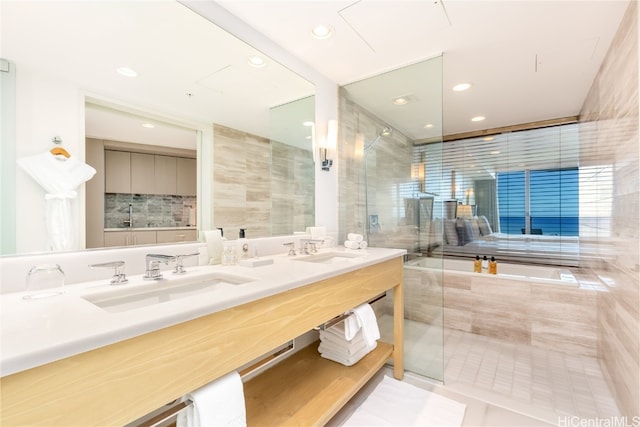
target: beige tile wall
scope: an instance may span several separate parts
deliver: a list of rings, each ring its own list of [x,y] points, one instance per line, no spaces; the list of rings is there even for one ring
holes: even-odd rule
[[[310,152],[241,131],[219,125],[214,125],[214,148],[213,160],[214,168],[213,205],[214,227],[224,227],[225,237],[236,240],[240,228],[246,228],[250,238],[292,233],[314,224],[314,177],[313,160]]]
[[[639,12],[637,2],[632,0],[584,105],[581,114],[581,163],[613,165],[613,197],[609,200],[602,198],[601,203],[611,202],[611,237],[599,236],[599,244],[603,248],[613,244],[613,256],[592,267],[607,286],[607,292],[599,292],[597,301],[598,356],[609,377],[619,405],[624,414],[630,417],[640,415],[640,371],[639,367],[640,339],[639,307],[640,303],[640,265],[639,242],[640,233],[639,162],[640,157],[638,136],[639,120],[638,76],[639,72],[638,16]]]
[[[444,288],[441,283],[443,274],[436,270],[405,268],[404,273],[406,318],[432,324],[438,316],[442,300],[440,296],[444,291],[444,327],[534,346],[550,350],[555,350],[577,355],[596,356],[597,350],[596,302],[598,292],[594,289],[532,283],[525,280],[503,279],[482,275],[471,276],[448,271],[444,271]]]
[[[414,230],[403,226],[403,214],[400,208],[405,203],[397,193],[402,188],[417,186],[411,180],[411,168],[413,152],[412,141],[395,129],[390,136],[384,138],[366,155],[367,165],[369,214],[378,215],[381,232],[370,236],[372,246],[412,249],[418,241]],[[365,156],[363,152],[363,145],[358,146],[358,133],[364,138],[364,146],[371,144],[387,124],[346,97],[343,89],[340,94],[340,112],[339,179],[339,230],[338,241],[343,241],[348,233],[353,232],[366,234]]]

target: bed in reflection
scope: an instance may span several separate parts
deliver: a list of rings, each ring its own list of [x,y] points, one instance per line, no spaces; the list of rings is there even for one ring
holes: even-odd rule
[[[434,228],[442,231],[436,246],[433,240],[438,238],[439,233],[432,233],[428,248],[437,254],[456,257],[470,257],[481,256],[494,257],[499,261],[547,264],[578,267],[590,257],[595,254],[595,241],[588,241],[577,236],[564,236],[537,234],[507,234],[493,231],[486,217],[482,216],[475,218],[465,218],[434,220]],[[441,226],[436,222],[441,221]]]

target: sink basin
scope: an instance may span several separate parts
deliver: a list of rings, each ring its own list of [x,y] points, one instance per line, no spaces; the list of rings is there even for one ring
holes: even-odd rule
[[[225,284],[238,285],[250,282],[256,279],[223,273],[216,273],[190,279],[184,278],[174,282],[160,281],[150,282],[144,285],[131,288],[122,288],[117,290],[82,296],[85,300],[109,312],[121,312],[171,301],[195,295],[212,290],[216,285]]]
[[[305,262],[328,264],[333,264],[347,262],[352,262],[356,259],[365,255],[363,254],[351,252],[328,252],[326,253],[319,253],[297,258],[293,258],[293,260]]]

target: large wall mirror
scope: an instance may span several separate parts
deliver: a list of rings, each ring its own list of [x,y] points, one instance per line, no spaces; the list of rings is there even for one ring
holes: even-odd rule
[[[105,243],[105,229],[117,229],[133,221],[135,228],[200,229],[223,227],[232,239],[238,228],[248,228],[248,237],[290,233],[313,224],[314,178],[309,130],[302,122],[314,120],[314,85],[175,1],[148,2],[130,1],[54,1],[1,2],[2,92],[2,162],[0,195],[2,199],[2,255],[33,253],[52,250],[47,240],[45,189],[16,164],[16,160],[52,150],[55,138],[75,159],[100,165],[94,177],[78,187],[78,195],[68,201],[74,235],[70,250],[133,243],[134,236],[127,236],[119,243]],[[196,168],[196,187],[181,194],[164,194],[167,190],[152,190],[158,195],[142,201],[137,191],[107,189],[107,179],[114,176],[113,165],[122,166],[122,153],[154,155],[162,177],[167,170],[179,172]],[[162,205],[161,198],[173,197],[173,206]],[[157,212],[169,209],[169,220]],[[135,216],[144,206],[147,210],[143,216]],[[138,168],[129,166],[129,173],[137,174]],[[278,207],[278,215],[264,213]]]

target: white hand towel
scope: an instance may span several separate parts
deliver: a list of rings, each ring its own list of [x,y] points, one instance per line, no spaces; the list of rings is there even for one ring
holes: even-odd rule
[[[377,342],[374,342],[373,345],[364,347],[362,350],[355,354],[350,356],[346,356],[337,352],[330,351],[322,353],[320,353],[321,357],[340,363],[346,366],[351,366],[356,363],[360,360],[367,354],[372,351],[377,347]]]
[[[352,340],[346,340],[343,333],[333,331],[330,329],[325,331],[321,331],[319,336],[321,341],[335,344],[339,345],[350,346],[364,346],[365,342],[360,329]]]
[[[343,336],[347,340],[352,340],[360,329],[361,327],[358,319],[353,315],[349,315],[347,318],[339,322],[325,331],[334,333],[339,336]]]
[[[235,427],[246,426],[246,412],[244,399],[243,386],[240,376],[237,372],[232,372],[186,396],[194,403],[179,415],[177,421],[177,427],[205,427],[209,426],[224,427]]]
[[[338,338],[329,334],[327,337],[327,335],[321,336],[321,341],[318,350],[320,353],[327,352],[334,352],[342,354],[346,356],[351,356],[358,353],[367,346],[363,338],[361,332],[359,332],[356,338],[351,341],[341,340]]]
[[[365,249],[369,246],[368,245],[367,241],[363,241],[359,243],[359,249]]]
[[[348,233],[347,239],[350,241],[360,242],[363,241],[364,238],[362,234],[352,233]]]
[[[346,240],[344,243],[344,246],[349,249],[360,249],[360,242],[358,242],[350,240]]]
[[[351,310],[354,314],[363,330],[363,337],[368,346],[374,343],[380,338],[380,334],[375,314],[372,308],[369,304],[363,304]]]

